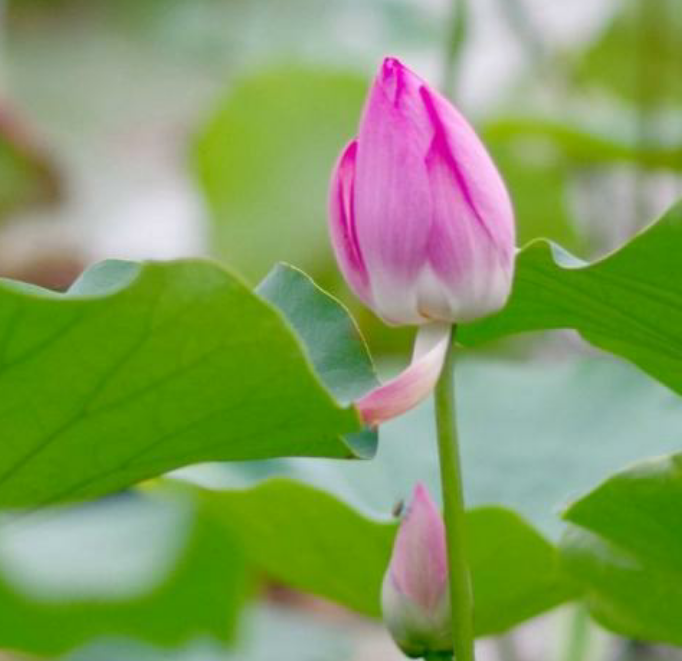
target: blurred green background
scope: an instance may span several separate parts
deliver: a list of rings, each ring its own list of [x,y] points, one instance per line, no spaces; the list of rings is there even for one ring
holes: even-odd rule
[[[157,0],[0,0],[0,274],[63,290],[86,265],[105,258],[160,259],[200,255],[212,256],[255,284],[280,260],[303,268],[350,307],[387,372],[406,359],[411,333],[386,329],[351,297],[333,262],[327,236],[326,201],[329,174],[338,151],[354,135],[367,84],[385,53],[396,55],[429,80],[447,90],[483,136],[509,184],[516,209],[520,246],[537,237],[549,237],[583,259],[599,258],[625,241],[682,195],[682,2],[678,0]],[[466,417],[480,442],[464,451],[472,467],[468,488],[474,503],[501,501],[514,506],[550,536],[558,533],[545,499],[555,507],[629,460],[672,449],[681,411],[671,394],[632,369],[595,355],[570,333],[556,333],[513,341],[473,356]],[[270,586],[265,591],[245,584],[238,552],[221,570],[225,585],[251,599],[248,615],[237,622],[225,606],[225,640],[217,642],[199,634],[171,652],[134,642],[137,620],[159,617],[159,638],[177,645],[169,630],[185,608],[203,609],[210,620],[223,605],[219,588],[208,606],[202,602],[216,576],[172,573],[169,590],[127,612],[124,607],[92,624],[89,645],[60,658],[79,661],[127,659],[354,661],[400,658],[378,628],[325,604]],[[392,499],[402,497],[414,478],[405,445],[428,436],[428,406],[387,430],[394,453],[380,457],[379,468],[337,468],[329,462],[230,467],[234,481],[273,470],[324,486],[386,515]],[[113,587],[102,583],[101,548],[112,554],[109,567],[131,557],[128,579],[142,585],[159,561],[152,552],[167,553],[184,528],[153,515],[146,558],[129,539],[148,513],[115,500],[90,507],[124,531],[113,540],[96,536],[78,567],[91,567],[82,587],[96,602]],[[59,547],[59,533],[79,547],[88,526],[70,520],[50,538],[9,539],[10,550],[0,556],[7,577],[22,574],[6,557],[29,559],[26,571],[34,580],[42,563],[58,566],[66,586],[74,587],[69,545]],[[561,616],[532,625],[518,636],[524,660],[551,658],[555,631],[564,626]],[[595,645],[608,648],[611,658],[628,658],[625,643],[594,632]],[[492,423],[479,402],[491,387],[503,413]],[[510,430],[529,441],[500,455],[495,444]],[[580,457],[575,440],[601,449],[588,466]],[[515,488],[505,476],[511,466],[534,476]],[[647,412],[625,424],[614,422],[645,400]],[[56,625],[53,613],[29,612],[47,627]],[[504,647],[492,642],[481,649],[491,658]],[[199,534],[198,553],[216,559]],[[391,478],[380,491],[376,478],[390,469]],[[546,421],[532,417],[541,400]],[[533,357],[530,367],[520,366],[519,357]],[[556,487],[556,474],[566,480],[566,488]],[[594,400],[607,399],[596,414]],[[25,550],[46,547],[34,557]]]

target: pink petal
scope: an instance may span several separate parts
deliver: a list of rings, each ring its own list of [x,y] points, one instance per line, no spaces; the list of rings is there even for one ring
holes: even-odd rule
[[[428,612],[433,612],[440,603],[447,588],[448,570],[445,529],[440,512],[425,486],[419,483],[415,488],[412,501],[402,522],[395,541],[389,569],[391,579],[399,592]]]
[[[433,138],[425,161],[430,180],[433,202],[433,214],[429,244],[429,264],[442,289],[441,304],[447,300],[446,309],[438,311],[445,318],[467,321],[499,309],[507,299],[511,285],[514,251],[514,227],[511,203],[501,178],[484,147],[464,118],[442,97],[422,86],[420,93],[433,127]]]
[[[354,210],[354,199],[357,140],[353,140],[344,149],[333,172],[329,198],[330,231],[334,252],[345,279],[360,299],[370,304],[369,278],[358,239]]]
[[[429,145],[431,128],[418,95],[419,80],[396,60],[387,58],[371,90],[360,125],[358,140],[355,198],[355,213],[359,219],[358,236],[367,268],[371,275],[373,298],[381,316],[391,321],[402,323],[420,323],[424,321],[405,300],[405,287],[412,282],[426,259],[431,211],[431,199],[427,174],[423,164],[424,154]]]
[[[438,93],[423,85],[419,92],[433,128],[433,138],[426,159],[438,157],[450,172],[451,180],[456,186],[460,204],[468,210],[465,217],[472,219],[508,259],[512,258],[515,237],[513,208],[507,190],[500,174],[485,147],[473,129],[457,109]],[[458,219],[449,216],[450,225]]]
[[[356,402],[356,407],[366,424],[375,426],[404,413],[413,408],[427,397],[432,391],[440,375],[450,340],[451,326],[447,324],[430,324],[421,327],[418,333],[412,362],[401,374],[364,396]]]

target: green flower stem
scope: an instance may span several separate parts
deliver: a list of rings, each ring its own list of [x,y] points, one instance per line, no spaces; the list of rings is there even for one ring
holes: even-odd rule
[[[466,555],[465,518],[463,492],[456,424],[454,392],[455,326],[453,326],[451,339],[442,373],[436,386],[435,401],[437,430],[448,556],[454,657],[459,661],[475,661],[473,623],[473,599],[469,569]]]

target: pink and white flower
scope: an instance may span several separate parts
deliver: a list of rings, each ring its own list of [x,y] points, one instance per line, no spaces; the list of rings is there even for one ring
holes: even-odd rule
[[[429,330],[428,351],[415,351],[413,362],[402,375],[363,398],[357,406],[368,424],[378,424],[411,408],[428,395],[438,379],[446,353],[450,325],[474,320],[501,309],[510,294],[515,255],[515,231],[512,205],[502,178],[478,136],[456,107],[395,58],[385,59],[371,89],[360,123],[358,136],[344,148],[333,173],[329,197],[331,242],[342,273],[355,294],[387,323],[394,325],[436,325],[438,338]]]
[[[390,325],[416,325],[436,321],[452,323],[467,322],[499,310],[508,298],[513,273],[515,232],[512,206],[503,180],[475,131],[453,105],[395,58],[386,58],[368,96],[357,137],[344,149],[334,171],[330,193],[330,228],[334,251],[343,274],[356,295]]]

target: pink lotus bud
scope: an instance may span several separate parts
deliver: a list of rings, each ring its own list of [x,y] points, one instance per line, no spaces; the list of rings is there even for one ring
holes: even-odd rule
[[[369,94],[357,137],[343,151],[333,175],[330,194],[330,226],[333,245],[341,270],[355,294],[389,324],[420,324],[434,320],[452,323],[466,322],[499,310],[508,299],[513,271],[515,232],[512,206],[502,179],[480,139],[462,115],[445,99],[395,58],[386,58]]]
[[[428,653],[450,652],[452,648],[451,622],[445,530],[441,514],[423,484],[417,484],[412,501],[403,519],[395,540],[392,557],[382,585],[382,608],[384,620],[395,641],[405,654],[414,658],[421,657]]]

